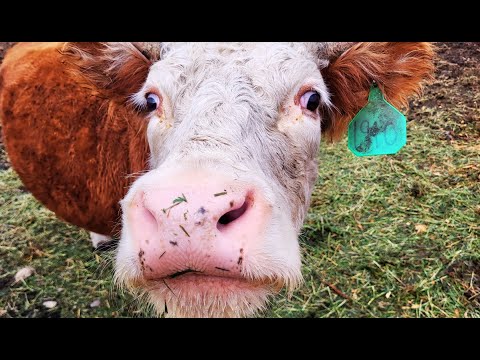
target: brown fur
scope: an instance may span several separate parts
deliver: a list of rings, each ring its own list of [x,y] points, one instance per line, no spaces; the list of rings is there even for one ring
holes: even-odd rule
[[[422,87],[422,81],[431,79],[433,71],[433,60],[434,52],[432,44],[421,42],[394,42],[390,43],[372,42],[363,42],[352,45],[348,44],[349,48],[341,54],[339,46],[331,51],[338,54],[330,60],[330,65],[322,70],[322,74],[331,93],[334,109],[328,114],[324,114],[324,133],[327,139],[338,140],[346,131],[350,121],[367,102],[370,87],[375,79],[384,94],[386,99],[397,108],[407,106],[409,97],[420,92]]]
[[[61,52],[68,63],[72,65],[70,70],[73,76],[78,77],[81,73],[86,81],[83,81],[86,85],[97,91],[104,97],[122,104],[127,101],[130,95],[138,91],[147,77],[149,68],[152,62],[139,48],[132,43],[84,43],[65,43],[62,48]]]
[[[26,43],[16,45],[8,52],[0,71],[0,118],[2,122],[4,140],[12,165],[29,191],[48,208],[68,222],[100,234],[112,235],[116,223],[119,219],[119,200],[123,198],[134,178],[126,175],[144,170],[147,166],[148,146],[145,136],[145,120],[123,103],[127,93],[138,89],[146,76],[150,62],[132,46],[128,45],[120,61],[102,75],[95,78],[96,83],[91,86],[86,85],[86,79],[74,69],[87,69],[88,57],[79,54],[86,54],[86,50],[99,50],[101,45],[83,44],[76,53],[72,46],[59,43]],[[107,99],[103,96],[117,94]],[[60,49],[66,50],[63,55]]]

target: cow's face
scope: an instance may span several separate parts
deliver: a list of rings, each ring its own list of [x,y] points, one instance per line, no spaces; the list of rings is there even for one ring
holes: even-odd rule
[[[119,283],[145,296],[159,314],[170,316],[251,316],[264,307],[269,297],[285,286],[291,291],[302,282],[298,237],[317,175],[316,156],[323,130],[331,137],[341,133],[352,114],[365,104],[367,92],[373,78],[388,92],[389,83],[403,76],[409,78],[409,88],[389,100],[402,102],[406,92],[416,90],[421,79],[428,73],[430,64],[423,67],[422,74],[412,74],[418,62],[408,60],[411,49],[396,53],[382,49],[376,51],[396,58],[386,65],[398,62],[404,68],[384,70],[375,60],[385,63],[385,58],[353,53],[351,45],[336,48],[309,44],[162,44],[161,59],[150,67],[147,79],[131,99],[145,116],[151,157],[149,171],[136,180],[122,201],[122,233],[116,261],[116,278]],[[418,53],[410,56],[427,62],[427,55]],[[405,61],[411,67],[409,75],[405,70]],[[431,49],[424,45],[421,50],[425,53]],[[332,55],[337,67],[331,65]]]
[[[157,304],[161,313],[166,306],[169,315],[193,316],[197,315],[230,316],[250,315],[263,306],[267,297],[284,284],[291,290],[301,282],[301,262],[297,237],[303,221],[317,174],[316,156],[321,136],[320,107],[329,106],[329,95],[314,57],[303,45],[265,44],[232,45],[193,44],[168,47],[161,59],[152,66],[144,86],[135,96],[134,101],[146,113],[152,170],[137,180],[122,203],[124,215],[123,230],[118,259],[118,270],[128,282],[148,286],[151,299]],[[184,197],[186,201],[174,203],[175,199]],[[174,274],[190,271],[178,277]]]

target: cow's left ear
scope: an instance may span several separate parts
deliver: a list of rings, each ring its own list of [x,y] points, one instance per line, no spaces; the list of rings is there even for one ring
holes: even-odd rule
[[[420,93],[424,80],[432,80],[434,49],[432,44],[423,42],[361,42],[359,43],[329,43],[321,45],[317,49],[319,60],[326,60],[321,71],[330,93],[333,106],[323,111],[322,118],[322,135],[331,141],[339,139],[346,131],[350,121],[362,107],[366,105],[370,88],[374,80],[378,85],[387,100],[398,109],[407,106],[409,97]]]
[[[123,42],[98,43],[90,42],[64,43],[61,51],[67,65],[74,65],[69,67],[74,76],[81,77],[84,79],[85,86],[90,86],[100,94],[112,100],[125,101],[129,96],[138,91],[146,80],[150,66],[160,58],[160,44],[140,42],[135,43]]]

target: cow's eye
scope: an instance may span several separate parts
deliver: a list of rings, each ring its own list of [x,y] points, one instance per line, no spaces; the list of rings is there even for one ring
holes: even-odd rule
[[[319,106],[320,104],[320,96],[317,92],[313,91],[307,91],[300,99],[300,103],[301,107],[309,110],[313,112],[315,112]]]
[[[160,103],[160,99],[159,96],[153,93],[148,93],[146,96],[146,104],[148,111],[153,111],[157,109]]]

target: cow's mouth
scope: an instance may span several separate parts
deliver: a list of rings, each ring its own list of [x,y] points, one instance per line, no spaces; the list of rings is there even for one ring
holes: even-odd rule
[[[140,285],[138,289],[148,296],[147,301],[154,306],[157,315],[163,315],[167,317],[247,317],[254,316],[265,309],[269,298],[276,293],[275,288],[270,281],[258,280],[253,280],[237,277],[228,277],[209,274],[204,274],[190,271],[172,276],[149,280]]]
[[[201,271],[195,270],[189,268],[189,269],[184,270],[176,272],[172,274],[167,277],[168,278],[172,279],[189,273],[200,273],[201,275]]]
[[[258,288],[277,288],[281,287],[278,281],[274,282],[270,279],[248,279],[244,277],[232,276],[227,276],[213,275],[190,269],[186,269],[161,278],[148,280],[148,283],[156,288],[164,286],[175,294],[175,289],[183,290],[187,288],[191,290],[197,289],[200,292],[217,293],[215,292],[233,291],[252,290]]]

